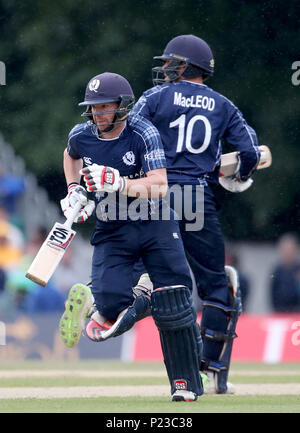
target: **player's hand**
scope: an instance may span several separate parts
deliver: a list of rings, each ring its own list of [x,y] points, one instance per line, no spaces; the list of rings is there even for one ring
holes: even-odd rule
[[[225,189],[233,193],[242,192],[246,190],[251,186],[253,182],[253,178],[250,178],[245,181],[238,180],[236,177],[232,176],[227,176],[229,177],[220,177],[219,180],[220,185]]]
[[[95,207],[95,204],[93,200],[88,200],[86,190],[81,186],[75,183],[69,186],[67,196],[63,199],[60,202],[62,210],[66,218],[68,218],[78,200],[82,206],[77,216],[74,221],[75,223],[82,222],[86,221],[93,211]]]
[[[93,192],[100,191],[105,191],[110,193],[118,191],[123,192],[125,185],[125,178],[121,177],[119,171],[116,169],[109,167],[96,164],[91,165],[80,170],[80,174],[84,175],[84,181],[86,185],[87,191]]]

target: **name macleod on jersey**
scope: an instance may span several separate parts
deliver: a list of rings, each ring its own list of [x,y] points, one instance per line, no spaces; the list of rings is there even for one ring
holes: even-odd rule
[[[183,107],[187,107],[198,108],[206,109],[209,111],[213,111],[215,107],[215,99],[213,98],[201,95],[194,95],[190,97],[188,97],[182,96],[182,92],[175,92],[174,95],[174,105],[178,105]]]

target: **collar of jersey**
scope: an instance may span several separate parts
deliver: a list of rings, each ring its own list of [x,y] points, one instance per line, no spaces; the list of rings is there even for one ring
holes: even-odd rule
[[[206,87],[207,87],[207,85],[199,83],[192,82],[187,80],[183,80],[179,82],[178,83],[178,84],[183,83],[187,83],[199,86]]]

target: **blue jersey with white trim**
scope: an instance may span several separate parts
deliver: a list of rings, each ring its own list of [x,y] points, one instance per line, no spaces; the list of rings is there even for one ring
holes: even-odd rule
[[[98,136],[96,126],[90,121],[77,125],[70,131],[67,149],[69,156],[74,159],[82,159],[85,166],[96,164],[112,167],[119,170],[120,175],[133,179],[144,177],[149,171],[166,167],[166,163],[164,151],[160,136],[156,128],[146,119],[138,115],[130,117],[127,122],[119,137],[112,139],[104,139]],[[123,196],[118,193],[97,192],[93,194],[96,204],[96,215],[99,221],[103,221],[128,220],[128,208],[130,204],[135,198]],[[112,214],[107,213],[109,204],[111,207]],[[149,201],[145,198],[145,204]]]
[[[131,115],[139,114],[151,121],[159,130],[163,143],[167,161],[168,179],[170,184],[198,183],[200,179],[217,182],[222,150],[222,139],[233,145],[240,154],[241,163],[240,170],[241,176],[249,176],[256,167],[260,157],[256,133],[246,122],[238,108],[227,98],[203,84],[196,84],[186,80],[154,87],[144,92],[132,111]]]

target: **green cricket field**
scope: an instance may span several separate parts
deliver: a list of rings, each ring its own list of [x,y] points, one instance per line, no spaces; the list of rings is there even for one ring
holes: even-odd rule
[[[235,387],[235,395],[203,395],[195,402],[171,402],[169,383],[162,363],[130,363],[115,361],[88,361],[56,362],[25,361],[13,363],[0,362],[0,413],[149,413],[300,413],[300,364],[295,363],[277,364],[243,363],[232,363],[229,380]]]

